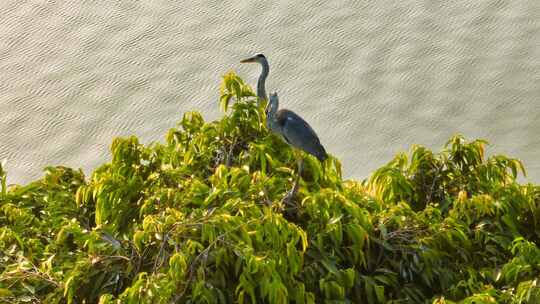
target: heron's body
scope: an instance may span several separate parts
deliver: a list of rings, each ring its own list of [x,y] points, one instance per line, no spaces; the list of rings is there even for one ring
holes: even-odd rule
[[[287,109],[279,109],[275,115],[276,125],[279,127],[280,131],[275,133],[281,134],[284,139],[289,145],[302,150],[316,157],[319,161],[323,162],[327,158],[327,154],[316,133],[307,122],[295,113]]]
[[[267,125],[270,130],[277,134],[282,136],[287,143],[295,148],[300,149],[314,156],[322,162],[327,158],[327,154],[317,135],[313,129],[304,119],[294,112],[287,109],[278,109],[279,105],[279,101],[277,93],[270,94],[270,99],[267,111]]]

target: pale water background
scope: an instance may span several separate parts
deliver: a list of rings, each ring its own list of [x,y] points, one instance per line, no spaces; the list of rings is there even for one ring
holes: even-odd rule
[[[525,161],[529,181],[540,182],[540,0],[380,1],[151,1],[124,0],[120,1],[2,1],[0,7],[0,159],[8,158],[8,183],[24,183],[41,176],[43,166],[58,164],[83,168],[87,176],[98,165],[110,159],[109,145],[114,137],[135,134],[145,142],[163,139],[165,134],[181,117],[183,112],[197,110],[208,120],[219,119],[218,90],[221,75],[233,69],[254,86],[260,67],[253,65],[240,65],[238,61],[256,52],[265,52],[272,68],[266,88],[280,92],[281,105],[300,113],[318,132],[327,150],[342,160],[346,177],[363,179],[398,152],[409,150],[412,144],[421,144],[437,150],[455,133],[462,133],[469,138],[485,138],[492,143],[488,151],[517,157]]]

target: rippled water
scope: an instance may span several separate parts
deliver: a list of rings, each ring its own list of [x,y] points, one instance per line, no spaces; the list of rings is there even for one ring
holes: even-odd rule
[[[489,151],[516,156],[524,161],[531,181],[540,182],[540,0],[451,1],[316,1],[304,2],[282,1],[201,1],[197,3],[178,1],[1,1],[0,6],[0,158],[8,158],[8,183],[22,183],[41,176],[43,166],[55,164],[82,167],[86,173],[110,158],[109,146],[113,137],[135,134],[145,142],[163,139],[165,132],[176,123],[184,111],[199,110],[209,121],[220,116],[217,100],[220,76],[232,68],[254,85],[259,72],[256,66],[238,64],[239,60],[260,50],[270,59],[271,73],[266,88],[279,91],[281,104],[301,114],[314,126],[327,150],[342,159],[346,177],[364,178],[376,168],[390,160],[395,153],[409,149],[413,143],[437,149],[453,134],[459,132],[470,138],[483,137],[493,143]]]

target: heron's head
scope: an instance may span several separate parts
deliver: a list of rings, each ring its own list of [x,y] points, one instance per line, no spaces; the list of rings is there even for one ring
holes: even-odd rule
[[[266,57],[261,53],[259,53],[251,57],[240,61],[242,63],[249,63],[254,62],[263,63],[261,62],[266,61]]]

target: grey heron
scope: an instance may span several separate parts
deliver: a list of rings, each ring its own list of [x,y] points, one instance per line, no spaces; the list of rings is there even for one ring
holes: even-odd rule
[[[272,93],[269,100],[266,93],[265,82],[269,74],[269,64],[267,59],[263,54],[259,53],[251,57],[240,61],[242,63],[251,63],[255,62],[260,64],[262,68],[257,84],[257,94],[260,104],[265,101],[270,101],[265,109],[266,115],[266,124],[269,130],[279,135],[291,146],[295,149],[295,157],[298,161],[298,170],[294,185],[285,200],[288,201],[293,197],[297,190],[299,180],[303,165],[303,158],[296,153],[297,149],[302,150],[314,156],[322,162],[327,158],[327,154],[316,133],[308,123],[298,115],[290,110],[284,109],[278,110],[279,104],[279,99],[277,93]]]
[[[242,63],[247,63],[256,62],[262,65],[262,70],[257,83],[257,95],[259,100],[258,103],[259,104],[265,100],[269,100],[266,94],[265,85],[265,81],[269,74],[269,66],[268,62],[266,58],[263,54],[259,53],[249,58],[239,61]]]
[[[317,135],[310,125],[302,118],[294,112],[287,109],[278,109],[279,105],[279,99],[277,93],[271,93],[269,97],[269,102],[266,113],[267,117],[267,125],[271,131],[279,135],[291,146],[296,149],[302,150],[316,157],[320,162],[324,162],[328,156]],[[298,188],[298,184],[303,165],[303,158],[295,153],[298,163],[298,170],[296,179],[290,193],[286,196],[285,201],[289,201],[295,194]]]

